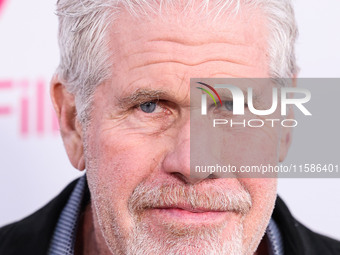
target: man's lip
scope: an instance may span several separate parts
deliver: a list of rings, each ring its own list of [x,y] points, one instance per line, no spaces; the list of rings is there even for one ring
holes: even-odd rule
[[[202,224],[220,224],[234,215],[237,215],[233,212],[229,211],[218,210],[210,208],[195,208],[189,205],[173,205],[171,206],[158,206],[150,208],[145,212],[152,218],[150,219],[163,222],[179,223],[187,225],[195,226],[202,226]]]
[[[187,211],[193,213],[199,213],[216,212],[226,212],[226,211],[210,209],[211,208],[193,208],[192,206],[186,205],[177,205],[173,206],[167,206],[155,207],[151,209],[170,210],[180,210]]]

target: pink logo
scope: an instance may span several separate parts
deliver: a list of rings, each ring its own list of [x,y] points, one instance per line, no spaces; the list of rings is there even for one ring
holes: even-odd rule
[[[40,135],[49,134],[58,134],[59,128],[58,121],[51,104],[48,103],[46,89],[48,88],[48,84],[41,79],[31,80],[26,79],[17,81],[12,79],[6,80],[0,80],[0,94],[5,93],[17,93],[18,95],[17,99],[10,102],[0,102],[0,121],[3,119],[8,118],[16,120],[18,129],[21,135],[26,136],[36,134]]]
[[[5,0],[0,0],[0,16],[1,14],[1,13],[5,3]]]

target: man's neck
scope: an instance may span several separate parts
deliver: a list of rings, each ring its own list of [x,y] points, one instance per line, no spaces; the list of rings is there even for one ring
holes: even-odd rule
[[[75,245],[75,255],[91,255],[95,254],[100,255],[112,255],[112,254],[107,247],[103,238],[101,234],[96,233],[94,225],[94,219],[91,204],[87,204],[85,211],[81,215],[79,221],[76,240]],[[101,240],[102,242],[98,241]]]
[[[254,255],[269,255],[269,250],[268,246],[269,248],[268,242],[269,242],[267,237],[265,234],[261,241],[258,247],[256,253],[255,251]]]

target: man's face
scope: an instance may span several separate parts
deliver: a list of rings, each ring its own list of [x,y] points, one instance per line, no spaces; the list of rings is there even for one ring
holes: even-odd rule
[[[97,231],[101,233],[110,249],[116,254],[244,254],[253,253],[260,241],[270,218],[276,196],[276,179],[198,179],[190,176],[190,77],[268,77],[267,32],[260,15],[240,15],[225,22],[210,23],[190,15],[184,18],[171,14],[163,19],[157,18],[135,20],[127,13],[122,13],[110,31],[110,47],[113,52],[112,80],[99,86],[94,95],[92,119],[85,135],[87,145],[85,151],[87,173]],[[264,129],[253,134],[249,131],[231,134],[238,145],[226,155],[231,164],[248,158],[254,164],[258,158],[274,164],[279,160],[279,149],[280,131],[272,128]]]

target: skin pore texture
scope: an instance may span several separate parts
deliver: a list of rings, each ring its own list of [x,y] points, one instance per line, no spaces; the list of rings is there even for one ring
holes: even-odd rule
[[[112,79],[98,86],[94,95],[90,123],[85,130],[74,117],[76,111],[73,95],[68,93],[57,77],[53,78],[51,91],[54,104],[59,118],[62,135],[68,155],[73,165],[80,170],[86,169],[91,198],[91,203],[82,216],[77,238],[76,254],[231,254],[235,255],[266,254],[266,240],[261,241],[274,207],[277,182],[275,178],[195,178],[190,175],[190,78],[195,77],[215,78],[220,77],[269,77],[269,60],[266,52],[268,37],[263,14],[244,10],[234,17],[229,17],[227,21],[211,23],[194,15],[181,16],[170,12],[165,17],[135,18],[124,10],[108,32],[109,46],[112,51]],[[231,164],[267,162],[274,165],[285,158],[290,142],[290,131],[264,127],[256,131],[245,131],[229,135],[230,149],[225,149],[226,158]],[[145,112],[139,105],[157,100],[153,112]]]

